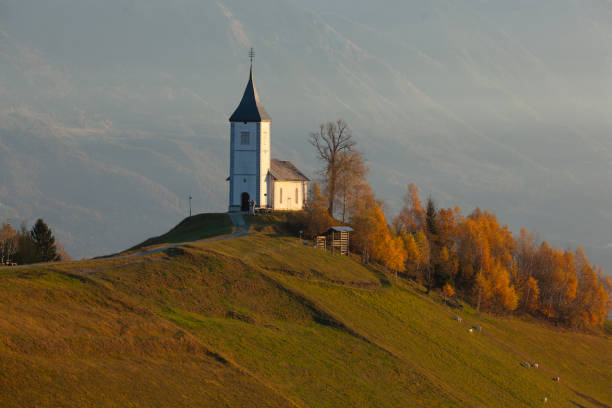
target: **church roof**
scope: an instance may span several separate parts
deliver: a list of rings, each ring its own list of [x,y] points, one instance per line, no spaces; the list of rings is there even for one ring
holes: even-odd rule
[[[249,80],[246,87],[241,101],[229,120],[231,122],[250,122],[271,121],[271,118],[264,108],[259,99],[253,79],[253,70],[251,65]]]
[[[272,177],[279,181],[309,181],[309,179],[294,166],[291,162],[287,161],[283,161],[276,159],[271,159],[270,163],[270,167],[269,171]]]

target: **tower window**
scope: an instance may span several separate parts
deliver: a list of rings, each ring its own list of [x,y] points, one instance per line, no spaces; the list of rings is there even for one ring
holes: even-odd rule
[[[242,145],[246,145],[250,144],[250,133],[248,132],[241,132],[240,135],[241,139],[240,140],[240,144]]]
[[[299,203],[298,196],[298,188],[296,188],[295,191],[295,203],[297,204]]]
[[[280,203],[282,203],[283,197],[283,191],[281,187],[280,189]]]

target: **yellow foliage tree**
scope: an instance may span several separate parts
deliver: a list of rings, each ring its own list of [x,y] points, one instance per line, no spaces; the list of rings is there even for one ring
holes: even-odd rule
[[[521,307],[523,311],[531,313],[535,313],[538,309],[539,294],[540,292],[537,280],[532,277],[528,277],[521,286],[520,291],[520,299]]]
[[[303,222],[306,235],[312,237],[328,229],[333,224],[333,220],[329,215],[327,207],[327,199],[323,194],[317,183],[313,183],[310,189],[310,195],[305,213],[305,218]]]
[[[407,192],[404,198],[404,205],[392,224],[398,232],[404,232],[413,233],[423,228],[426,214],[419,196],[419,189],[412,183],[410,183],[407,188]]]
[[[448,298],[452,298],[455,294],[455,291],[452,286],[448,283],[446,283],[443,287],[442,291],[444,298],[444,299],[446,302]]]

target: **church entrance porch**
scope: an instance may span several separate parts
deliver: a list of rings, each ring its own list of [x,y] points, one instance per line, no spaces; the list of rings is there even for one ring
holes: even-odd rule
[[[249,211],[249,205],[250,197],[248,193],[247,192],[243,192],[241,196],[241,211],[245,212]]]

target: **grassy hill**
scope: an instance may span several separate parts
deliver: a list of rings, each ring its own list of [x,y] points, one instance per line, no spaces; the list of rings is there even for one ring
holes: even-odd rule
[[[159,236],[150,238],[130,249],[135,249],[163,244],[177,243],[195,241],[216,236],[228,234],[232,232],[232,223],[229,217],[226,213],[205,213],[192,216],[186,218],[168,232]]]
[[[457,313],[434,295],[427,296],[418,285],[397,279],[346,257],[335,256],[307,246],[295,238],[263,230],[238,239],[195,243],[143,256],[120,259],[105,259],[20,269],[0,268],[0,400],[3,407],[41,406],[50,407],[172,406],[177,407],[232,406],[243,407],[434,406],[539,407],[546,396],[550,407],[612,407],[612,339],[609,334],[585,334],[566,331],[530,321],[481,315],[467,307]],[[539,369],[521,367],[521,361],[539,362]],[[482,325],[482,332],[468,332],[473,325]],[[452,318],[458,313],[464,320],[460,324]],[[177,233],[177,243],[185,240]]]

